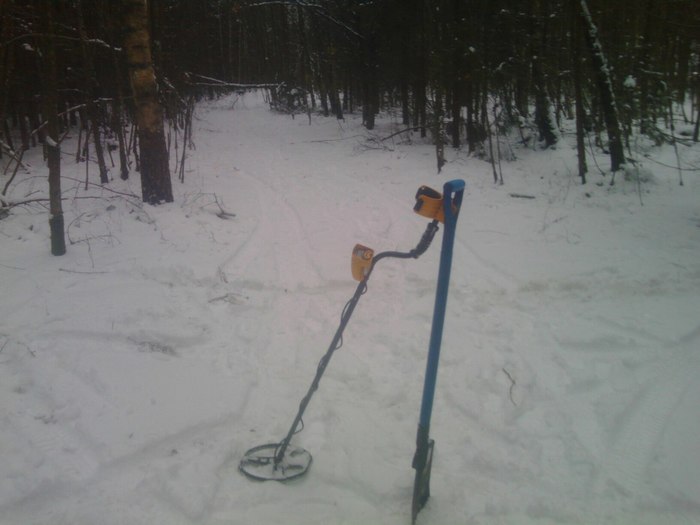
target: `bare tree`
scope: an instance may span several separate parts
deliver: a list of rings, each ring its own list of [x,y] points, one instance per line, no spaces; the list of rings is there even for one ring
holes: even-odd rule
[[[95,72],[93,52],[90,47],[84,21],[82,5],[78,4],[76,13],[77,17],[81,51],[82,52],[86,98],[86,110],[92,132],[96,156],[100,173],[100,181],[104,184],[109,182],[108,170],[105,162],[105,158],[100,135],[100,120],[98,110],[95,101],[99,87]],[[85,162],[89,162],[88,158]]]
[[[138,131],[143,202],[158,204],[164,202],[173,202],[173,198],[169,167],[169,161],[164,132],[163,111],[158,99],[158,91],[151,53],[150,40],[148,29],[148,14],[146,0],[123,0],[124,14],[124,44],[135,108]]]
[[[57,105],[57,77],[56,54],[54,44],[54,0],[42,0],[41,18],[43,34],[40,38],[43,49],[42,66],[43,73],[42,86],[45,117],[47,121],[47,133],[45,145],[49,172],[48,180],[49,184],[50,212],[49,220],[51,240],[51,251],[52,255],[60,256],[66,253],[64,222],[61,198],[61,159]]]
[[[588,171],[586,156],[584,137],[585,133],[585,114],[582,85],[583,81],[581,62],[576,54],[579,48],[580,36],[580,26],[579,17],[571,17],[570,46],[571,59],[573,67],[573,78],[575,105],[576,139],[577,147],[578,174],[583,185],[587,182],[586,175]]]
[[[599,36],[597,27],[593,20],[586,0],[580,0],[580,13],[583,18],[586,40],[592,59],[603,113],[608,135],[611,164],[611,170],[616,173],[625,163],[625,158],[617,108],[610,70]]]

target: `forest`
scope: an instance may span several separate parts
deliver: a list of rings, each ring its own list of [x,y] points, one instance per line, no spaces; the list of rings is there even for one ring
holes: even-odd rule
[[[359,524],[580,525],[700,525],[700,197],[700,0],[0,0],[0,525],[355,525]],[[288,483],[252,481],[244,473],[255,450],[281,450],[282,438],[312,464],[306,475]],[[423,395],[436,339],[441,354],[426,456]],[[449,191],[464,188],[447,217],[458,217],[456,231],[416,204],[416,197],[435,196],[433,209],[450,210]],[[359,254],[370,255],[371,282],[352,279]],[[431,498],[424,500],[427,469]]]
[[[196,102],[237,90],[264,89],[273,109],[294,114],[315,113],[342,120],[345,113],[361,113],[364,126],[371,131],[380,112],[395,111],[404,127],[396,134],[419,135],[434,144],[438,172],[444,164],[444,147],[461,148],[492,161],[494,182],[503,182],[496,163],[503,156],[494,137],[507,134],[534,148],[549,148],[560,140],[564,121],[575,129],[580,183],[586,183],[587,149],[609,153],[612,176],[626,164],[632,138],[642,134],[658,144],[698,140],[700,120],[700,4],[692,0],[470,0],[65,0],[3,0],[0,4],[0,143],[4,176],[0,205],[4,211],[19,204],[5,197],[27,149],[42,146],[50,174],[52,238],[61,236],[60,182],[61,153],[94,165],[95,176],[85,184],[109,184],[112,171],[125,180],[132,171],[140,172],[144,203],[172,202],[171,176],[183,178],[188,148],[194,144],[191,121]],[[69,130],[80,135],[76,152],[61,151],[61,140]],[[51,250],[61,253],[60,241]]]

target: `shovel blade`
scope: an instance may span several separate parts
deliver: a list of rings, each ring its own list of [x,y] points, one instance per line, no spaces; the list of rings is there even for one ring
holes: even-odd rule
[[[434,440],[430,439],[423,446],[419,445],[415,455],[413,467],[416,469],[414,484],[412,504],[412,524],[415,525],[417,516],[419,512],[425,505],[430,496],[430,479],[434,446]]]

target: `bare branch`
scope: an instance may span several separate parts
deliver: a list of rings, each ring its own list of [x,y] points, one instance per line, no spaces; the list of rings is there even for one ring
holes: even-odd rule
[[[314,3],[308,2],[301,0],[263,0],[252,4],[248,4],[241,7],[245,8],[262,7],[272,5],[282,5],[306,8],[311,10],[321,17],[326,19],[339,27],[349,34],[361,40],[365,39],[363,36],[350,26],[337,19],[328,13],[324,6]]]
[[[8,146],[7,149],[9,151],[16,163],[15,167],[12,174],[9,179],[5,185],[1,194],[0,195],[5,196],[10,185],[13,181],[17,173],[19,168],[22,163],[22,159],[25,151],[23,148],[20,153],[18,157],[14,151],[12,151]],[[4,147],[5,145],[3,142],[2,144]],[[8,165],[9,168],[9,162]]]
[[[88,182],[88,185],[95,186],[100,188],[106,191],[122,196],[139,200],[140,202],[140,197],[136,195],[131,193],[121,192],[110,188],[101,184],[90,182]],[[82,184],[86,182],[72,177],[62,176],[62,178],[68,180],[76,182]]]
[[[394,137],[395,136],[408,132],[416,131],[421,129],[421,126],[415,126],[417,127],[412,127],[403,129],[396,132],[386,137],[380,139],[378,140],[384,141],[388,140]]]
[[[47,38],[55,38],[60,40],[73,41],[80,41],[81,39],[77,37],[71,37],[63,35],[47,35],[43,33],[28,33],[21,35],[19,35],[4,42],[0,42],[0,49],[15,42],[24,40],[24,39]],[[116,53],[121,53],[122,48],[108,44],[108,43],[101,39],[94,38],[85,40],[87,43],[102,47],[115,52]]]
[[[101,271],[84,271],[72,270],[63,268],[59,268],[59,271],[66,272],[66,273],[83,274],[106,274],[111,272]]]
[[[45,203],[50,201],[49,197],[44,198],[36,198],[19,201],[6,201],[5,204],[4,209],[10,209],[14,207],[26,205],[36,203]],[[102,199],[105,197],[97,196],[77,196],[75,197],[67,197],[61,198],[62,201],[75,200],[82,199]]]
[[[210,77],[190,72],[186,74],[192,77],[196,77],[208,81],[207,83],[195,82],[193,84],[198,85],[224,87],[228,87],[240,89],[276,88],[281,84],[277,83],[257,83],[249,84],[233,83]]]
[[[515,380],[505,367],[502,370],[506,376],[507,376],[511,383],[509,390],[509,397],[514,406],[518,406],[517,405],[514,400],[513,395],[513,390],[516,384]]]

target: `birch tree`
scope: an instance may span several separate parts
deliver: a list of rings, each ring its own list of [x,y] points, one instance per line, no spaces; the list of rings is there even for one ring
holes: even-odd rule
[[[173,198],[169,167],[169,161],[164,132],[163,111],[158,99],[158,89],[151,55],[150,38],[148,30],[148,14],[146,0],[123,0],[124,14],[124,43],[131,87],[134,100],[138,130],[142,193],[143,201],[152,204],[158,204],[164,202],[173,202]]]

